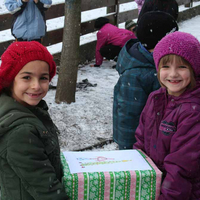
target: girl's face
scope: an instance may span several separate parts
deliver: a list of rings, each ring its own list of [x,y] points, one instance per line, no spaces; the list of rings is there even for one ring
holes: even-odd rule
[[[48,92],[49,86],[49,66],[46,62],[38,60],[36,60],[28,63],[21,69],[15,78],[13,82],[12,89],[11,87],[12,97],[15,99],[20,103],[25,106],[36,106],[46,94]]]
[[[191,81],[191,74],[190,65],[181,62],[174,56],[172,61],[168,61],[165,65],[161,65],[160,68],[160,80],[162,84],[166,87],[169,95],[178,96],[179,96],[184,92]]]

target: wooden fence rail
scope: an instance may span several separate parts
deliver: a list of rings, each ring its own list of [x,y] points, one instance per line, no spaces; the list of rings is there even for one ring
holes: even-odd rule
[[[128,3],[134,0],[100,0],[102,1],[94,0],[82,0],[81,7],[82,12],[103,7],[107,7],[107,11],[108,15],[107,16],[110,20],[111,23],[117,25],[126,21],[130,19],[136,19],[138,16],[138,10],[136,9],[118,13],[120,4]],[[48,31],[45,36],[43,40],[43,45],[47,46],[55,44],[62,42],[63,34],[63,28],[59,28],[59,29]],[[96,42],[91,42],[80,46],[81,55],[80,62],[84,62],[84,61],[94,59],[94,51]],[[52,5],[50,9],[46,13],[46,19],[53,19],[59,17],[64,16],[64,3]],[[200,6],[196,6],[198,7],[191,8],[185,11],[180,12],[179,15],[178,21],[182,21],[197,15],[200,14]],[[12,22],[12,14],[5,14],[0,16],[0,31],[6,30],[11,28]],[[95,18],[94,20],[90,20],[86,22],[81,23],[81,29],[80,33],[83,35],[94,32],[94,24]],[[0,57],[9,44],[13,42],[13,39],[6,41],[0,43]],[[177,0],[179,5],[190,5],[193,0]],[[58,65],[59,63],[60,52],[54,56],[56,61]],[[200,0],[196,0],[196,1],[200,1]]]

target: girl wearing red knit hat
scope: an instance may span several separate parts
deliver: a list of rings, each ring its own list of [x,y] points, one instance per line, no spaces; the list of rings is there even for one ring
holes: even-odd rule
[[[13,42],[7,49],[1,57],[2,61],[0,68],[0,176],[1,200],[67,200],[68,198],[61,183],[61,179],[62,175],[60,157],[60,151],[57,134],[58,130],[52,121],[48,113],[48,108],[43,98],[47,93],[50,81],[55,74],[56,66],[52,56],[44,46],[37,42]]]
[[[195,200],[200,199],[200,77],[200,43],[195,37],[187,33],[177,32],[166,35],[156,46],[153,55],[158,74],[158,79],[162,87],[158,90],[151,93],[144,109],[140,117],[140,122],[135,134],[137,141],[134,145],[134,148],[141,149],[151,158],[163,173],[163,181],[161,187],[161,193],[158,200]]]

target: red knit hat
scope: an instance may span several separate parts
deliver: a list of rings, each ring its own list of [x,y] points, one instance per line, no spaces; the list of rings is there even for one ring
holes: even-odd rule
[[[12,83],[15,77],[24,66],[28,63],[32,61],[39,60],[47,62],[49,65],[50,82],[56,72],[56,65],[51,54],[48,52],[47,48],[38,42],[34,41],[30,41],[32,42],[15,42],[11,44],[3,54],[1,57],[2,62],[0,68],[0,91],[4,88],[9,87]]]

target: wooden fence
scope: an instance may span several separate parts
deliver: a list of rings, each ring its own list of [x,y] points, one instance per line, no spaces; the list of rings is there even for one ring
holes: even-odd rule
[[[100,0],[102,1],[96,0],[82,0],[81,5],[81,10],[84,11],[105,7],[107,8],[107,18],[109,18],[111,23],[117,25],[126,21],[130,19],[136,19],[138,16],[138,10],[136,9],[123,12],[119,12],[119,8],[120,4],[128,3],[134,0]],[[200,6],[192,7],[192,0],[177,0],[179,5],[185,5],[191,7],[191,8],[184,11],[179,12],[179,16],[178,21],[182,21],[190,18],[199,14],[200,14]],[[55,44],[62,42],[63,32],[63,27],[55,30],[49,31],[47,33],[43,40],[43,45],[47,46]],[[93,59],[95,54],[95,48],[96,42],[94,41],[80,46],[80,63]],[[46,13],[46,20],[51,19],[59,17],[64,16],[64,9],[65,5],[64,3],[60,4],[52,5],[50,9]],[[5,14],[0,16],[0,31],[12,28],[11,27],[12,21],[12,14]],[[96,19],[81,23],[81,29],[80,33],[83,35],[94,32],[94,20]],[[8,40],[10,41],[5,41],[0,43],[0,57],[4,51],[13,40]],[[55,60],[59,66],[60,53],[54,55]],[[196,1],[200,1],[200,0],[196,0]]]

